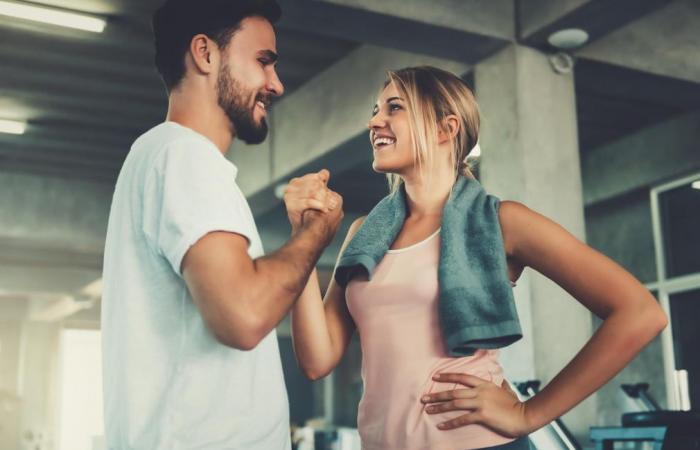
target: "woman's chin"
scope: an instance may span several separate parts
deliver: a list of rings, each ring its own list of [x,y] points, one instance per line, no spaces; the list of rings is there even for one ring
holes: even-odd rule
[[[385,174],[391,173],[391,170],[387,169],[384,168],[375,164],[374,163],[372,167],[374,172]]]
[[[385,174],[393,174],[400,175],[402,171],[400,168],[394,165],[390,165],[385,163],[380,163],[375,160],[372,164],[372,168],[374,172]]]
[[[393,173],[396,168],[392,165],[385,162],[379,161],[375,158],[372,163],[372,167],[375,172],[387,174],[388,173]]]

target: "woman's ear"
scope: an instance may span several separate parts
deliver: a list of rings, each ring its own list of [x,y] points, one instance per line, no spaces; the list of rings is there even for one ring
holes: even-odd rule
[[[443,119],[439,125],[438,136],[438,144],[443,144],[456,138],[457,134],[459,133],[461,124],[457,116],[453,114],[447,116]]]

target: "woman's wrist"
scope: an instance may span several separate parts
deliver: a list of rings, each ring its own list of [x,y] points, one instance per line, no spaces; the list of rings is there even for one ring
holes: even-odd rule
[[[541,405],[532,401],[536,397],[533,397],[524,402],[524,414],[527,431],[527,435],[541,428],[551,421],[547,416],[540,411]]]

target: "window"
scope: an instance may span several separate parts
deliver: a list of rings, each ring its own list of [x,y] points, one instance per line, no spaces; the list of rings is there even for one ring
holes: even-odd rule
[[[654,286],[658,293],[658,298],[670,319],[670,323],[662,338],[664,350],[664,361],[669,409],[679,409],[678,387],[675,382],[674,370],[687,370],[691,406],[700,407],[700,362],[693,358],[693,351],[700,346],[700,333],[694,323],[700,315],[700,173],[651,189],[651,199],[658,281]]]
[[[700,273],[700,186],[693,187],[693,181],[659,193],[658,200],[662,235],[666,277],[670,278],[695,273]]]
[[[101,335],[99,330],[66,329],[61,332],[60,355],[60,382],[58,450],[93,450],[101,446],[103,432],[103,421],[101,345]]]
[[[697,358],[698,348],[700,341],[700,329],[697,325],[698,318],[700,318],[700,289],[687,291],[670,295],[670,308],[674,349],[674,357],[675,368],[688,370],[689,386],[689,393],[691,405],[700,406],[700,386],[698,386],[700,379],[700,359]]]

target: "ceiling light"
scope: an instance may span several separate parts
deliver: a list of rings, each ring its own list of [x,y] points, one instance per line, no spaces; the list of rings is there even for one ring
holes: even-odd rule
[[[65,10],[34,5],[27,3],[0,1],[0,15],[3,15],[28,20],[60,26],[99,33],[103,32],[106,25],[106,20],[83,14],[79,14]]]
[[[20,135],[25,133],[26,129],[26,122],[15,121],[9,120],[0,120],[0,133],[4,133]]]
[[[549,36],[548,41],[553,47],[564,50],[569,50],[578,48],[585,44],[589,40],[589,35],[585,30],[574,28],[557,31]]]
[[[691,186],[692,188],[700,190],[700,180],[699,180],[692,182]]]

